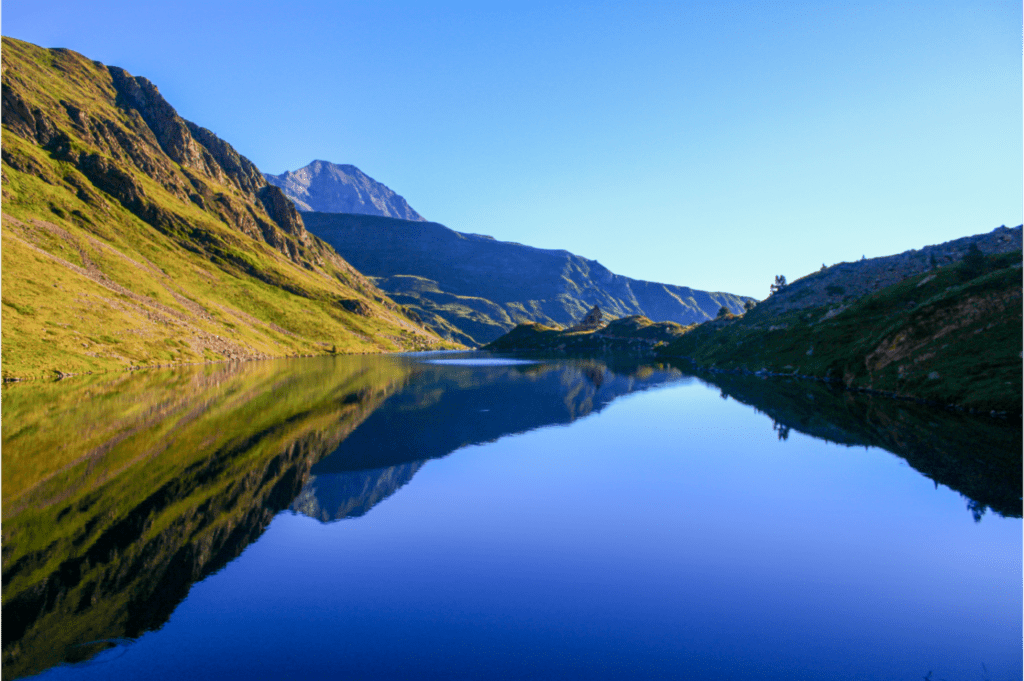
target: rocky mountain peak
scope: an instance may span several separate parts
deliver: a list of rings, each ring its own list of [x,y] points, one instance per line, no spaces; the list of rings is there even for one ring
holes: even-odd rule
[[[347,164],[336,164],[322,160],[314,160],[305,167],[279,175],[263,174],[267,181],[281,188],[301,212],[317,212],[368,214],[414,221],[425,221],[402,197],[383,184],[368,176],[355,166]]]

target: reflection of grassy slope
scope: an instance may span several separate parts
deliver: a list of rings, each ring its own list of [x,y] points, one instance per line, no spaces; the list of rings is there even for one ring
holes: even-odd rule
[[[831,388],[828,384],[782,378],[761,379],[756,377],[714,372],[701,377],[720,388],[723,394],[754,407],[774,420],[781,437],[785,437],[789,429],[843,445],[880,447],[901,457],[929,479],[947,486],[971,500],[970,507],[979,518],[987,506],[1003,516],[1021,517],[1021,431],[1019,427],[994,420],[938,410],[911,402],[879,398]]]
[[[437,339],[410,321],[400,309],[326,245],[306,232],[296,214],[293,222],[269,215],[257,195],[262,178],[252,180],[227,161],[219,163],[192,136],[186,139],[206,156],[194,161],[172,159],[137,110],[125,102],[106,67],[67,50],[48,50],[4,37],[3,42],[3,376],[36,377],[56,371],[79,372],[240,356],[250,357],[318,353],[409,349],[437,345]]]
[[[14,677],[35,672],[74,656],[77,643],[118,636],[134,636],[163,622],[194,581],[232,558],[260,534],[275,512],[288,506],[315,460],[332,450],[405,379],[407,371],[396,363],[378,363],[369,358],[250,364],[242,369],[149,372],[135,377],[16,386],[4,389],[3,440],[3,567],[4,675]]]
[[[914,276],[849,304],[807,308],[771,315],[756,308],[743,317],[711,322],[695,328],[665,349],[665,355],[687,357],[700,365],[728,369],[759,370],[834,378],[849,386],[868,388],[984,410],[1006,410],[1018,415],[1021,411],[1022,373],[1021,351],[1022,341],[1021,255],[1020,251],[987,257],[983,273],[966,281],[961,267],[946,267]]]
[[[533,322],[551,326],[572,324],[597,303],[608,315],[619,317],[641,314],[661,320],[687,324],[710,319],[724,305],[737,312],[742,309],[744,298],[727,293],[699,291],[685,287],[635,280],[612,273],[601,264],[563,250],[540,249],[471,234],[463,234],[433,222],[413,222],[377,216],[313,212],[302,214],[308,229],[332,245],[360,271],[377,278],[378,286],[411,308],[441,333],[464,342],[467,337],[479,345],[493,340],[519,323]]]

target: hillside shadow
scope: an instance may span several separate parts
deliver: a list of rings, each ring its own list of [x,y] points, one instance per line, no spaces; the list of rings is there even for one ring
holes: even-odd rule
[[[849,391],[831,384],[801,379],[711,372],[698,375],[701,381],[718,388],[722,396],[752,407],[772,420],[779,438],[784,440],[794,431],[844,446],[878,447],[895,454],[937,485],[942,484],[966,497],[968,510],[979,520],[990,509],[1003,517],[1022,517],[1022,435],[1019,420],[976,416],[909,401]]]

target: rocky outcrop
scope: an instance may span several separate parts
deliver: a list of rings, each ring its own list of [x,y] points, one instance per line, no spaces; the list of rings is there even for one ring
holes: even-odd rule
[[[386,186],[374,180],[353,165],[340,165],[316,159],[305,167],[278,175],[265,174],[266,180],[282,189],[301,211],[311,211],[376,215],[414,221],[425,221],[404,199]]]
[[[184,121],[190,133],[210,154],[226,175],[231,178],[240,189],[249,193],[256,193],[266,185],[261,173],[257,167],[248,159],[240,154],[229,144],[222,140],[209,130],[188,121]]]
[[[595,305],[583,318],[578,324],[569,328],[568,331],[590,331],[598,329],[602,325],[604,316],[599,306]]]
[[[155,85],[144,77],[134,77],[119,67],[107,66],[113,84],[118,94],[117,103],[122,107],[136,110],[151,130],[164,153],[183,167],[221,184],[232,183],[249,198],[253,205],[264,208],[266,213],[285,233],[302,239],[305,231],[300,216],[277,191],[271,189],[254,164],[210,131],[179,117],[175,109],[164,99]],[[229,208],[218,211],[219,215],[235,222],[241,230],[252,235],[261,235],[270,244],[290,257],[294,256],[294,249],[288,249],[267,225],[261,224],[263,217],[257,212]],[[192,180],[193,186],[203,195],[201,183]],[[192,200],[203,209],[208,208],[205,201]]]
[[[285,233],[301,237],[305,235],[305,229],[300,215],[291,202],[277,186],[267,185],[260,188],[257,193],[258,198],[266,211]]]
[[[653,322],[644,316],[636,315],[615,320],[603,326],[600,320],[600,311],[596,306],[582,323],[564,330],[547,327],[533,323],[520,324],[506,335],[484,346],[484,350],[499,352],[523,352],[593,357],[617,354],[632,356],[650,355],[657,346],[669,343],[683,336],[689,328],[672,322]]]
[[[144,77],[132,77],[126,70],[108,65],[107,69],[118,94],[118,104],[124,108],[132,108],[138,111],[155,136],[162,150],[173,160],[181,165],[204,173],[219,180],[223,178],[223,171],[202,145],[193,138],[185,121],[178,116],[176,111],[162,96],[154,84]]]
[[[56,131],[49,119],[39,107],[30,105],[5,79],[2,85],[2,112],[3,124],[19,136],[37,141],[42,147],[48,144]]]
[[[6,72],[3,87],[3,117],[5,125],[19,136],[33,141],[60,160],[72,164],[102,191],[107,192],[139,218],[166,232],[170,225],[182,226],[170,211],[146,197],[144,186],[133,170],[149,177],[180,199],[187,200],[255,238],[260,238],[294,260],[297,248],[285,246],[285,239],[274,233],[278,229],[307,242],[300,215],[285,201],[272,199],[273,193],[255,165],[210,131],[182,119],[149,79],[133,76],[117,66],[102,67],[109,76],[115,105],[126,114],[130,124],[106,117],[99,109],[85,110],[79,105],[63,98],[59,103],[68,125],[40,107],[30,105],[19,91],[17,74]],[[209,187],[210,183],[234,185],[243,196],[232,197]],[[54,50],[72,63],[83,58],[68,50]],[[178,164],[189,181],[184,183],[168,160]],[[99,148],[100,153],[83,151],[82,141]],[[16,166],[19,162],[17,155],[7,154]]]

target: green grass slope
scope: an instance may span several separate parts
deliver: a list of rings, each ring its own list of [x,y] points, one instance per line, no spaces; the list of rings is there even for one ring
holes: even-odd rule
[[[701,324],[660,350],[665,356],[687,357],[699,366],[727,370],[761,371],[826,378],[853,388],[863,388],[985,411],[1021,412],[1022,376],[1022,282],[1021,251],[985,255],[975,269],[959,264],[927,270],[856,299],[806,306],[760,304],[749,313]]]
[[[570,326],[596,304],[609,315],[619,317],[642,315],[660,321],[688,324],[712,319],[723,305],[735,312],[742,310],[746,298],[727,293],[698,291],[687,287],[635,280],[613,273],[599,263],[562,250],[540,249],[473,234],[460,233],[434,222],[414,222],[370,215],[309,212],[302,215],[309,230],[329,243],[360,271],[372,277],[393,299],[411,308],[442,335],[468,345],[480,345],[496,339],[520,323],[533,322],[548,326]]]
[[[254,165],[211,132],[180,118],[151,83],[67,50],[47,49],[4,37],[2,53],[2,370],[5,380],[186,362],[340,352],[367,352],[435,348],[447,345],[305,228],[299,214],[278,188],[268,185]]]

